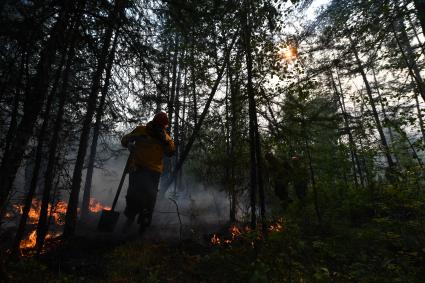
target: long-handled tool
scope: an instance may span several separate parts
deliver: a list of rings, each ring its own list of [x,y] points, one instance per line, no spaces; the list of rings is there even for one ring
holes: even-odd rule
[[[115,207],[117,203],[120,193],[122,189],[125,178],[128,171],[130,156],[132,155],[130,155],[126,163],[120,182],[112,205],[111,210],[103,210],[99,221],[97,229],[98,231],[107,232],[112,232],[114,229],[118,221],[119,216],[119,212],[115,211]]]

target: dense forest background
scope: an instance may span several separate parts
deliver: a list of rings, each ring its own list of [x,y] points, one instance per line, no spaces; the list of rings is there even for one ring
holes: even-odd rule
[[[2,0],[0,6],[0,275],[8,281],[42,281],[185,282],[420,282],[425,275],[425,167],[424,82],[425,46],[425,0],[334,0],[326,1],[180,0],[40,1]],[[107,163],[127,155],[127,151],[119,146],[119,139],[138,124],[145,123],[161,110],[167,113],[171,122],[169,130],[177,145],[177,154],[166,162],[166,170],[161,179],[161,195],[171,196],[178,210],[179,196],[201,185],[213,188],[225,194],[227,222],[220,227],[231,231],[217,233],[203,241],[180,235],[178,243],[131,240],[119,245],[80,238],[78,230],[93,219],[93,175],[105,168]],[[82,247],[95,250],[97,259],[89,258],[88,269],[81,266],[86,253],[63,269],[52,258],[73,258],[71,251]],[[56,209],[62,205],[60,236],[51,234]],[[33,252],[23,252],[30,228],[34,228]]]

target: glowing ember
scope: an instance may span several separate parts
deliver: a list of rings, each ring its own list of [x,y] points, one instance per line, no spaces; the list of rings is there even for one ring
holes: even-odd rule
[[[9,212],[8,211],[5,215],[5,218],[12,218],[13,216],[13,214]]]
[[[279,232],[283,231],[284,228],[283,223],[283,219],[282,218],[278,219],[275,223],[269,225],[268,230],[274,232]]]
[[[275,224],[270,225],[268,228],[269,231],[278,232],[282,231],[283,229],[283,225],[279,223],[275,223]]]
[[[233,240],[242,233],[240,232],[239,228],[234,225],[229,229],[229,230],[232,236],[232,240]]]
[[[67,203],[63,201],[59,201],[54,208],[52,212],[52,217],[54,218],[54,222],[58,225],[64,225],[64,217],[66,213],[67,209]],[[49,211],[50,209],[50,204],[49,206]]]
[[[252,231],[251,227],[246,226],[242,228],[238,228],[238,227],[234,225],[229,228],[229,231],[231,235],[231,239],[220,238],[217,234],[214,234],[212,238],[211,239],[211,243],[214,245],[228,244],[229,245],[236,240],[240,236],[244,233],[248,233]],[[283,221],[284,220],[280,219],[275,223],[271,224],[268,227],[268,231],[273,232],[279,232],[283,231],[284,228],[282,223]],[[258,240],[262,240],[264,238],[259,234],[257,237]],[[254,242],[251,242],[251,245],[254,246]],[[261,228],[261,225],[258,227]]]
[[[105,210],[109,210],[112,208],[103,205],[95,199],[94,198],[90,198],[89,209],[92,212],[96,213],[101,211],[105,209]]]
[[[218,237],[215,233],[211,239],[211,243],[214,245],[220,245],[221,242],[219,237]]]
[[[229,228],[229,231],[231,235],[231,239],[219,239],[221,238],[217,235],[215,233],[211,239],[211,243],[214,245],[219,245],[222,243],[227,244],[231,244],[240,234],[241,236],[241,232],[240,229],[236,226],[234,225]]]

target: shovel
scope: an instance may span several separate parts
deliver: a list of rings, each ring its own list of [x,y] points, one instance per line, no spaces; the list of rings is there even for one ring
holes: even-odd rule
[[[112,205],[111,210],[107,210],[103,209],[98,225],[97,230],[103,232],[112,232],[114,229],[118,221],[119,216],[119,212],[115,211],[114,210],[118,200],[126,175],[128,171],[130,156],[129,157],[126,163],[116,194]]]

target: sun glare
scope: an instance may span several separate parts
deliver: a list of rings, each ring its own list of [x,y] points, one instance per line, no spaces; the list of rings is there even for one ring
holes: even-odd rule
[[[278,53],[280,60],[284,61],[286,63],[290,63],[294,61],[297,58],[298,54],[297,49],[295,46],[291,45],[284,45],[280,47]]]

